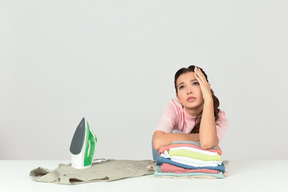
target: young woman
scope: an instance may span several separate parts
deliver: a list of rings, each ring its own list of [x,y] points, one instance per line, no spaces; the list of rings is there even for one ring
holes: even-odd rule
[[[192,65],[187,68],[181,68],[175,73],[174,83],[177,98],[169,101],[163,111],[154,133],[152,145],[153,153],[153,160],[158,156],[158,151],[161,146],[165,146],[170,144],[174,141],[200,141],[201,148],[206,149],[217,146],[222,139],[226,131],[228,123],[224,111],[219,110],[219,101],[212,90],[206,74],[201,68]]]

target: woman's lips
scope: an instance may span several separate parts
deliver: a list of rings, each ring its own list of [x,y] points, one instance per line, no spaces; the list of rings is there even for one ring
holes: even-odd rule
[[[196,100],[196,98],[194,97],[190,97],[186,100],[189,102],[192,102]]]

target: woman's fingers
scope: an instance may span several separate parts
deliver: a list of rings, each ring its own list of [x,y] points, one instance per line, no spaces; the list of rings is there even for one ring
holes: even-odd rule
[[[200,85],[203,84],[203,81],[197,73],[195,73],[195,76],[197,80],[200,84]]]
[[[200,83],[201,89],[204,89],[211,90],[211,86],[210,83],[208,83],[204,75],[200,69],[196,67],[195,74],[195,76],[199,83]]]
[[[195,68],[194,73],[195,71],[195,76],[200,85],[201,90],[203,95],[204,100],[208,99],[212,97],[211,91],[211,87],[210,83],[208,83],[204,75],[201,70],[196,67]]]
[[[199,80],[200,78],[202,82],[207,83],[206,79],[204,75],[200,69],[195,66],[196,71],[195,69],[194,71],[195,73],[195,76],[199,78]]]

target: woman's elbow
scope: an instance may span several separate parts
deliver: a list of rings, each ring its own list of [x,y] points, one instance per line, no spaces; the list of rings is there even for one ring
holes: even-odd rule
[[[155,134],[154,132],[153,139],[153,145],[154,149],[158,151],[163,144],[162,141],[162,137],[161,136],[166,133],[157,132]]]
[[[153,145],[154,149],[157,151],[159,151],[160,147],[161,147],[158,142],[155,142],[154,140]]]
[[[156,151],[160,151],[159,150],[162,144],[161,139],[162,138],[157,137],[155,138],[154,136],[153,141],[153,146]]]
[[[211,142],[201,142],[200,140],[200,147],[203,149],[209,149],[215,147],[219,144],[219,141],[217,137],[217,140],[213,142],[209,141]]]
[[[205,143],[205,144],[200,143],[200,147],[203,149],[209,149],[213,147],[214,147],[214,145],[208,144]]]

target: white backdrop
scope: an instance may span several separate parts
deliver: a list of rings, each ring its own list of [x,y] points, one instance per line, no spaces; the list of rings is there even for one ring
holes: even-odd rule
[[[220,109],[225,111],[229,121],[229,128],[220,145],[223,151],[223,159],[288,159],[287,146],[288,125],[287,120],[288,97],[287,84],[288,22],[287,1],[276,0],[222,1],[183,1],[155,0],[143,1],[125,0],[119,1],[65,0],[39,1],[25,0],[0,0],[0,85],[1,89],[0,112],[0,159],[21,159],[66,160],[70,159],[69,147],[75,130],[82,117],[86,117],[98,138],[95,157],[123,159],[152,159],[151,146],[151,137],[165,103],[175,97],[173,80],[175,72],[180,68],[195,64],[203,68],[207,74],[213,89],[220,102]]]

